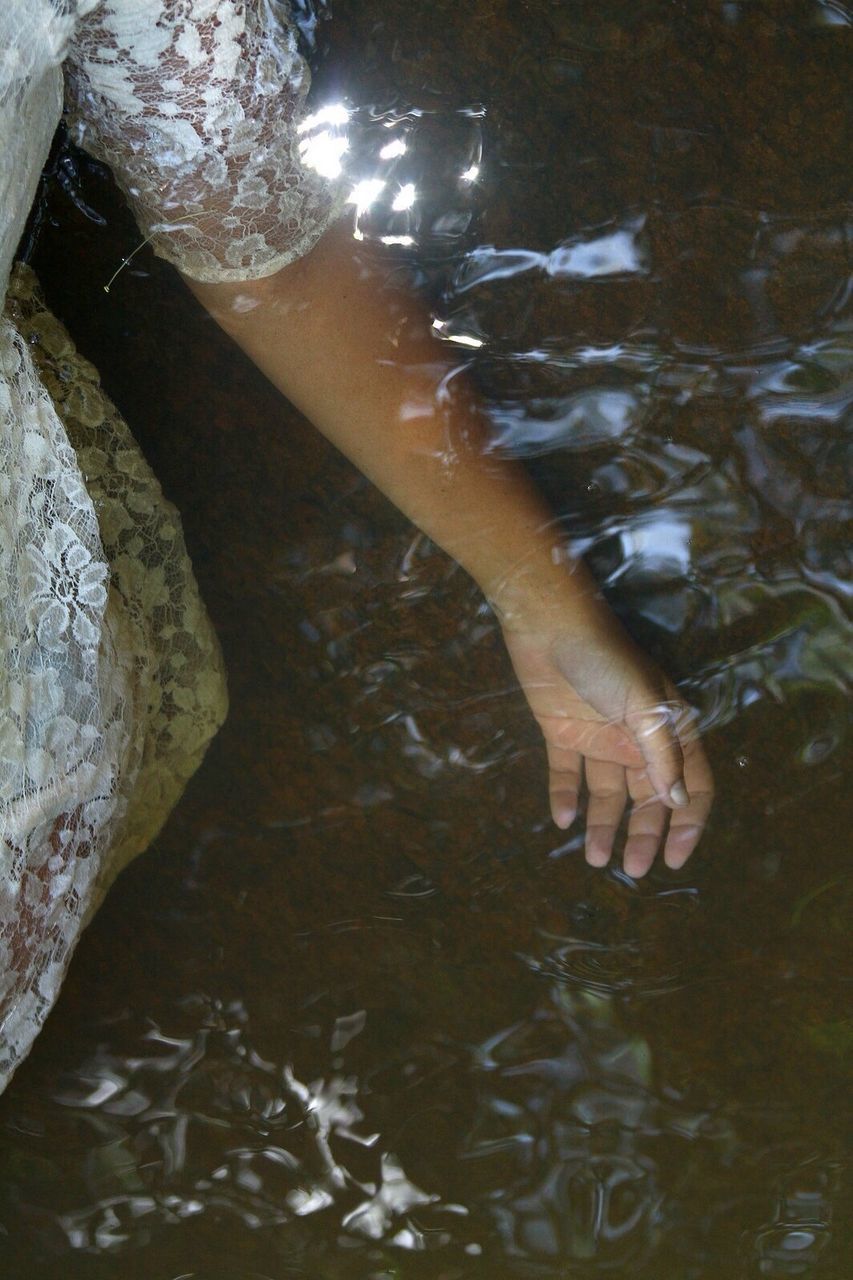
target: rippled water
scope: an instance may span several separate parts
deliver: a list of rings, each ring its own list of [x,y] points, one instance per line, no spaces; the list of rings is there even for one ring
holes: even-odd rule
[[[559,834],[546,817],[543,755],[488,613],[471,584],[295,416],[196,311],[166,267],[140,255],[105,300],[101,287],[135,238],[105,177],[62,160],[76,195],[106,220],[95,224],[50,183],[35,258],[51,298],[132,423],[169,494],[177,501],[231,673],[232,716],[155,850],[124,874],[80,948],[59,1007],[0,1105],[2,1275],[155,1280],[574,1278],[709,1280],[850,1276],[850,812],[845,750],[849,672],[849,404],[853,385],[844,119],[851,17],[841,2],[438,4],[371,3],[304,7],[305,36],[315,41],[318,100],[353,103],[353,180],[383,175],[427,193],[414,213],[375,205],[359,214],[359,232],[429,296],[440,336],[470,370],[490,406],[496,448],[526,459],[632,630],[681,681],[702,713],[720,792],[712,827],[688,868],[638,882],[582,864],[579,833]],[[417,250],[378,241],[411,235]],[[406,157],[379,153],[402,137]]]

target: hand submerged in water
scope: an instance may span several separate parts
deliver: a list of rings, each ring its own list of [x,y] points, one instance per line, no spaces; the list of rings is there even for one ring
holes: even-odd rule
[[[667,867],[680,868],[692,854],[707,821],[713,798],[713,777],[696,729],[696,715],[664,675],[611,618],[606,636],[579,637],[572,628],[549,624],[539,628],[504,624],[504,638],[517,676],[545,739],[548,757],[551,813],[557,826],[566,830],[574,820],[583,783],[588,791],[585,852],[587,863],[600,868],[610,861],[615,836],[629,801],[631,805],[623,862],[625,872],[638,879],[651,867],[666,832],[663,854]]]
[[[473,577],[500,617],[515,668],[548,745],[553,813],[558,826],[569,827],[584,778],[589,792],[587,858],[594,865],[605,865],[630,795],[632,808],[624,863],[629,875],[646,873],[661,842],[675,785],[686,787],[690,803],[674,809],[663,854],[669,867],[681,866],[695,847],[710,810],[712,782],[704,752],[694,736],[691,712],[668,681],[623,632],[582,563],[566,553],[560,527],[523,465],[492,450],[490,427],[473,388],[458,376],[458,365],[437,353],[432,317],[356,241],[343,223],[327,233],[309,254],[271,276],[254,281],[212,284],[187,281],[215,318],[287,397],[406,514]],[[334,337],[336,359],[329,360],[330,335]]]

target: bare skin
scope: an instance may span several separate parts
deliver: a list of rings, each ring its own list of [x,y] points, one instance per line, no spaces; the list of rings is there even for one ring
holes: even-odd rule
[[[562,830],[574,821],[582,784],[588,788],[586,858],[592,866],[606,866],[627,803],[631,805],[623,868],[634,877],[645,875],[661,847],[668,867],[682,867],[699,840],[712,803],[713,783],[691,710],[665,676],[633,642],[609,610],[584,565],[568,558],[551,514],[522,466],[489,453],[487,428],[474,395],[430,330],[429,316],[416,299],[387,285],[385,268],[354,242],[348,228],[339,226],[327,233],[307,257],[260,281],[210,285],[186,281],[210,313],[296,407],[426,533],[470,573],[495,608],[517,676],[545,738],[549,764],[551,814]]]

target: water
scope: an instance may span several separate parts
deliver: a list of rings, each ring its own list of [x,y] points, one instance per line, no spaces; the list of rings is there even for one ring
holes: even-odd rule
[[[432,182],[430,216],[402,227],[374,208],[362,222],[366,238],[412,233],[420,254],[390,260],[419,284],[492,408],[496,447],[525,458],[631,627],[701,707],[720,794],[710,831],[687,869],[637,882],[583,865],[578,833],[560,834],[546,818],[543,755],[488,613],[472,585],[292,413],[201,315],[167,268],[140,254],[105,299],[101,286],[136,240],[105,178],[86,165],[74,182],[104,223],[90,221],[51,186],[34,262],[55,308],[100,370],[184,519],[198,574],[227,656],[232,715],[156,848],[122,877],[80,947],[58,1008],[0,1106],[2,1275],[154,1280],[585,1278],[719,1280],[850,1275],[850,958],[849,791],[845,777],[849,476],[844,434],[851,382],[843,112],[850,16],[842,3],[492,5],[345,4],[312,10],[322,99],[356,102],[361,177],[377,169],[377,137],[410,140],[408,181]],[[430,167],[430,154],[470,168],[483,144],[481,175],[467,192]]]

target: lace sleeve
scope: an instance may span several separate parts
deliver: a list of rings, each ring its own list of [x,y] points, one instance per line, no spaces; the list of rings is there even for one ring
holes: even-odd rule
[[[74,140],[111,167],[145,235],[150,236],[156,252],[196,280],[209,282],[242,280],[269,275],[307,252],[340,211],[340,196],[333,182],[306,167],[299,154],[310,73],[296,46],[288,5],[280,0],[103,0],[96,10],[81,22],[66,65],[67,111]]]

